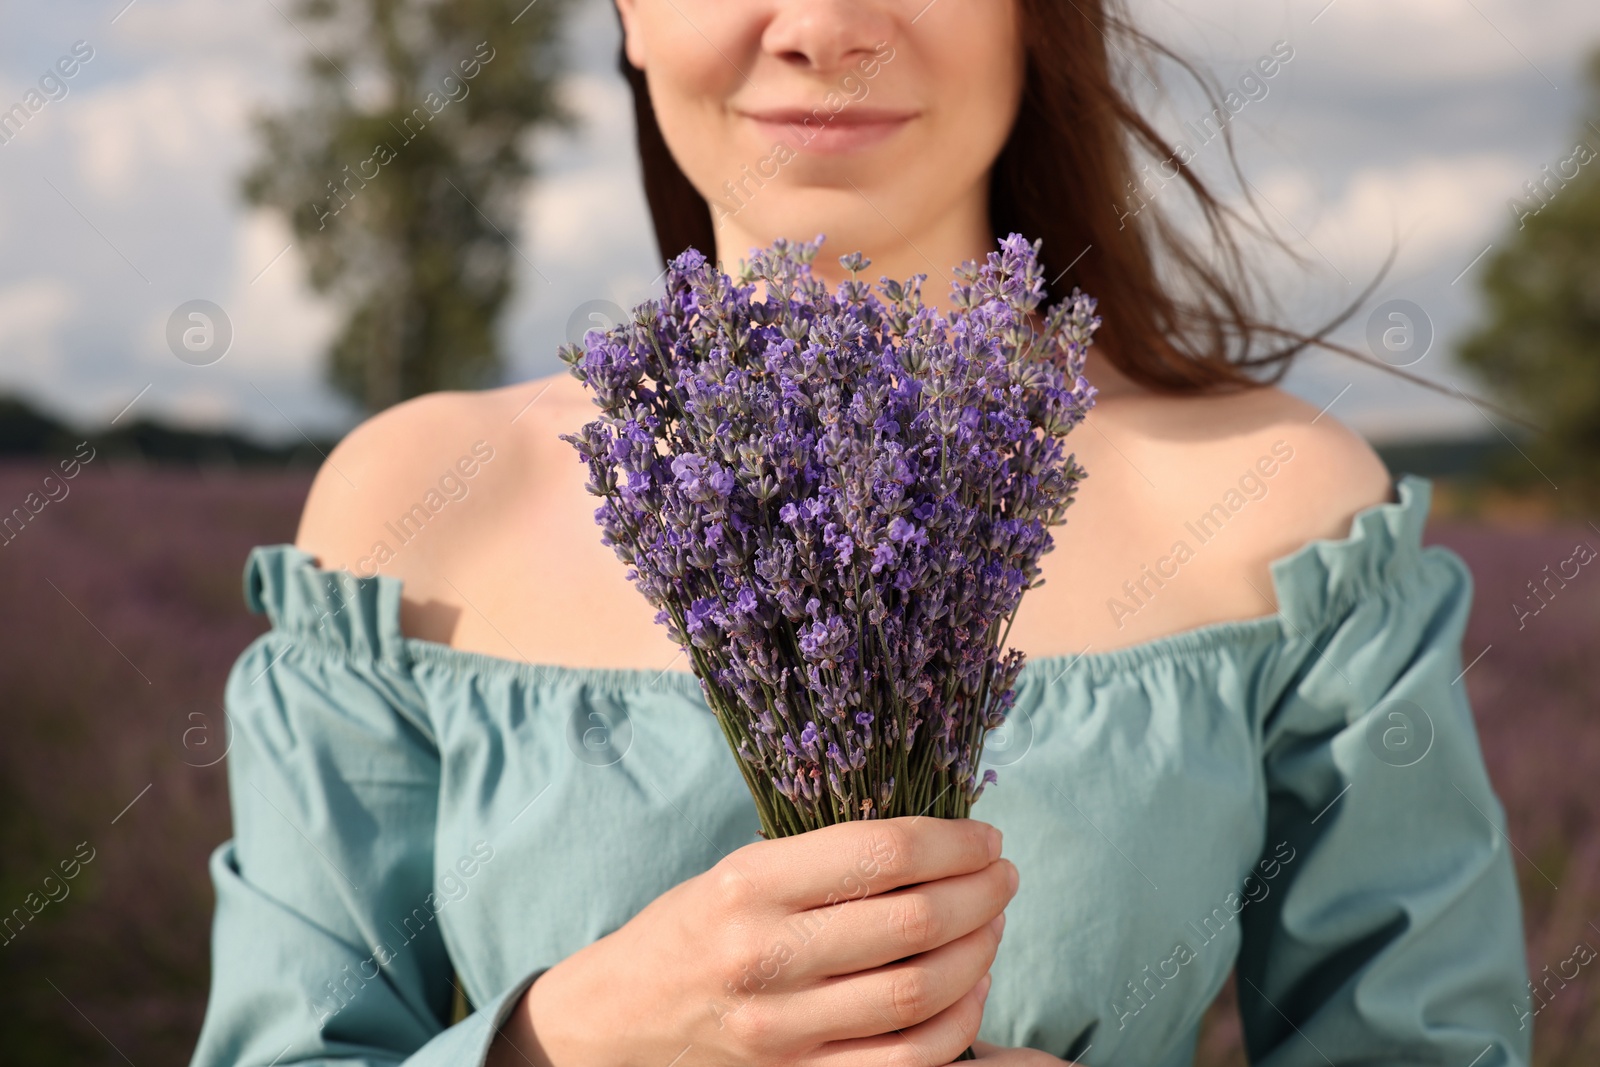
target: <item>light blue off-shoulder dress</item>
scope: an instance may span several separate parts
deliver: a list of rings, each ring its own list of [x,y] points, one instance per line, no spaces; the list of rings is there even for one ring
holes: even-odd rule
[[[1421,542],[1431,483],[1405,474],[1393,500],[1360,511],[1345,539],[1314,541],[1271,564],[1278,614],[1209,625],[1115,651],[1031,660],[1023,671],[1012,721],[992,739],[986,761],[1001,773],[974,812],[1000,828],[1022,878],[995,966],[981,1038],[1106,1067],[1175,1067],[1191,1063],[1199,1020],[1234,968],[1250,1059],[1268,1067],[1425,1064],[1484,1067],[1527,1064],[1530,1044],[1520,907],[1502,809],[1488,783],[1465,690],[1461,646],[1473,582],[1457,554]],[[540,971],[620,926],[658,895],[756,838],[756,812],[694,677],[685,671],[580,669],[515,662],[402,635],[400,580],[321,570],[304,551],[282,544],[254,548],[245,569],[246,603],[272,625],[239,656],[226,685],[233,836],[210,857],[216,894],[211,995],[193,1065],[379,1064],[464,1067],[480,1064],[496,1029]],[[472,1010],[452,1023],[456,982]]]

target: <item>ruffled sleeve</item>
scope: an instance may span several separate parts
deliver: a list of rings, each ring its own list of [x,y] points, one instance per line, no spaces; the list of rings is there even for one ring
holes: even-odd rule
[[[210,996],[192,1067],[314,1063],[456,1067],[482,1063],[495,1033],[535,975],[528,975],[452,1026],[452,971],[435,909],[433,847],[441,764],[423,696],[414,681],[399,624],[400,582],[388,577],[365,578],[316,568],[313,557],[289,544],[254,548],[244,571],[245,602],[273,625],[236,660],[224,689],[231,734],[228,769],[234,836],[211,854],[210,870],[216,894]]]
[[[1240,1010],[1250,1060],[1261,1067],[1343,1067],[1348,1064],[1448,1063],[1486,1067],[1528,1064],[1531,1030],[1520,1006],[1528,999],[1520,904],[1502,809],[1488,782],[1465,689],[1461,644],[1472,595],[1471,574],[1457,554],[1420,541],[1431,495],[1428,481],[1408,474],[1398,483],[1399,501],[1363,510],[1345,541],[1316,541],[1273,565],[1285,637],[1275,693],[1261,724],[1268,825],[1262,868],[1272,893],[1245,912],[1237,967]]]

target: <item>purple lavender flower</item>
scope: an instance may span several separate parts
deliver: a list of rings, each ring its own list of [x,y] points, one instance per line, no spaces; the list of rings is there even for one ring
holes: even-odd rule
[[[602,414],[568,439],[588,465],[604,538],[687,654],[751,789],[767,836],[790,834],[841,821],[902,815],[965,816],[995,772],[977,775],[984,733],[1004,722],[1024,657],[1002,646],[1011,621],[1084,475],[1064,439],[1095,402],[1082,370],[1097,320],[1092,299],[1078,293],[1040,314],[1045,291],[1037,246],[1013,233],[985,261],[956,269],[951,313],[942,316],[921,303],[922,275],[873,287],[855,278],[868,262],[859,252],[840,259],[852,276],[833,293],[809,269],[823,238],[760,250],[730,279],[691,248],[670,263],[664,297],[638,306],[629,321],[562,349],[562,358],[593,391]]]

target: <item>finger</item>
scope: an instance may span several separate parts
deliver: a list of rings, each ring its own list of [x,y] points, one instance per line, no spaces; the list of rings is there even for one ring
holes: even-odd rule
[[[992,965],[1000,939],[997,923],[991,923],[936,949],[877,969],[831,978],[793,995],[789,1004],[803,1022],[802,1029],[833,1040],[866,1038],[916,1026],[940,1014],[972,990]]]
[[[935,949],[982,927],[999,916],[1015,894],[1019,871],[1009,860],[1000,859],[980,871],[935,880],[836,905],[819,908],[795,915],[786,925],[796,943],[794,970],[799,979],[821,978],[869,970]]]
[[[981,1024],[983,1011],[991,980],[987,975],[944,1011],[914,1026],[865,1038],[829,1042],[803,1061],[807,1067],[926,1067],[930,1064],[949,1064],[974,1041]]]
[[[756,842],[739,849],[725,860],[739,875],[727,879],[730,886],[744,885],[759,898],[793,910],[808,909],[885,892],[899,887],[982,870],[1000,855],[1000,831],[977,820],[907,817],[836,824],[791,837]]]

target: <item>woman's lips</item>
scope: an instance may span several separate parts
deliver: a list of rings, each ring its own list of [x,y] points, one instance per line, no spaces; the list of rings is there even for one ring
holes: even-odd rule
[[[832,112],[824,105],[811,110],[779,109],[740,112],[759,132],[768,143],[782,142],[794,150],[830,154],[848,153],[873,146],[891,137],[916,117],[914,112],[862,108],[847,104],[839,112]]]

